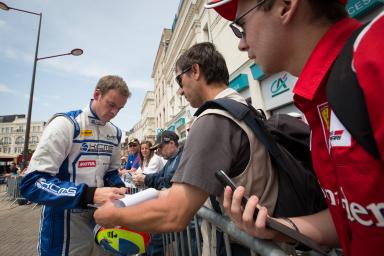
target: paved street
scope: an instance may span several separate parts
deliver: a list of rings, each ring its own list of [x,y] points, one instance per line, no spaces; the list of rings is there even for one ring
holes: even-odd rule
[[[5,199],[4,187],[6,185],[1,185],[0,190],[0,253],[1,256],[9,256],[13,255],[24,256],[32,256],[37,255],[36,247],[38,235],[40,212],[40,208],[39,206],[32,209],[32,205],[27,205],[19,206],[17,203],[10,207],[11,201]]]

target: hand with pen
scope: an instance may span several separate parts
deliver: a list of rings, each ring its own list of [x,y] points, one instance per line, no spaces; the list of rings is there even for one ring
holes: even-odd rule
[[[144,185],[145,175],[142,173],[138,173],[133,175],[132,176],[132,180],[134,181],[135,185],[139,186]]]
[[[102,187],[100,188],[96,188],[93,199],[93,203],[99,205],[104,203],[108,201],[112,201],[123,198],[125,195],[127,189],[124,187],[119,188],[113,187]]]

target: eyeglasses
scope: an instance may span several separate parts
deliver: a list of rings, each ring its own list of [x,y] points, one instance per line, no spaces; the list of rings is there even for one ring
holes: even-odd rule
[[[240,38],[245,38],[245,33],[239,22],[239,21],[252,11],[263,4],[265,1],[266,0],[262,0],[259,2],[253,7],[244,13],[244,14],[237,18],[229,25],[236,37]]]
[[[132,144],[127,146],[131,147],[135,147],[139,145],[136,144]]]
[[[189,67],[185,69],[179,74],[177,75],[175,79],[178,84],[180,88],[183,88],[182,81],[182,75],[191,70],[192,68],[192,66]]]

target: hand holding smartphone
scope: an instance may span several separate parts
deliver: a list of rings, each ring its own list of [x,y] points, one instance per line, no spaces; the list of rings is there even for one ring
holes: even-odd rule
[[[270,217],[267,217],[267,227],[271,229],[275,230],[301,243],[309,247],[323,255],[328,255],[316,242],[304,235],[299,232],[284,225]],[[228,177],[224,171],[219,170],[214,173],[216,177],[224,187],[228,186],[234,191],[237,187],[233,181]],[[244,196],[241,203],[244,208],[248,200],[248,198]],[[253,216],[254,220],[256,220],[259,210],[256,208]]]

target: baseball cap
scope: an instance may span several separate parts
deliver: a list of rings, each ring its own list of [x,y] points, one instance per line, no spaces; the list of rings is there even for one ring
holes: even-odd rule
[[[207,9],[211,9],[211,8],[215,9],[216,12],[224,18],[231,21],[235,20],[236,16],[237,6],[239,0],[210,0],[205,4],[205,8]],[[339,2],[344,5],[347,3],[347,0],[336,0]]]
[[[174,132],[168,130],[164,130],[160,135],[158,135],[156,140],[155,145],[150,148],[152,150],[156,149],[161,145],[170,142],[171,140],[175,142],[178,142],[179,138],[179,136]]]
[[[128,145],[136,145],[140,144],[139,140],[136,138],[132,138],[134,139],[130,139]]]

